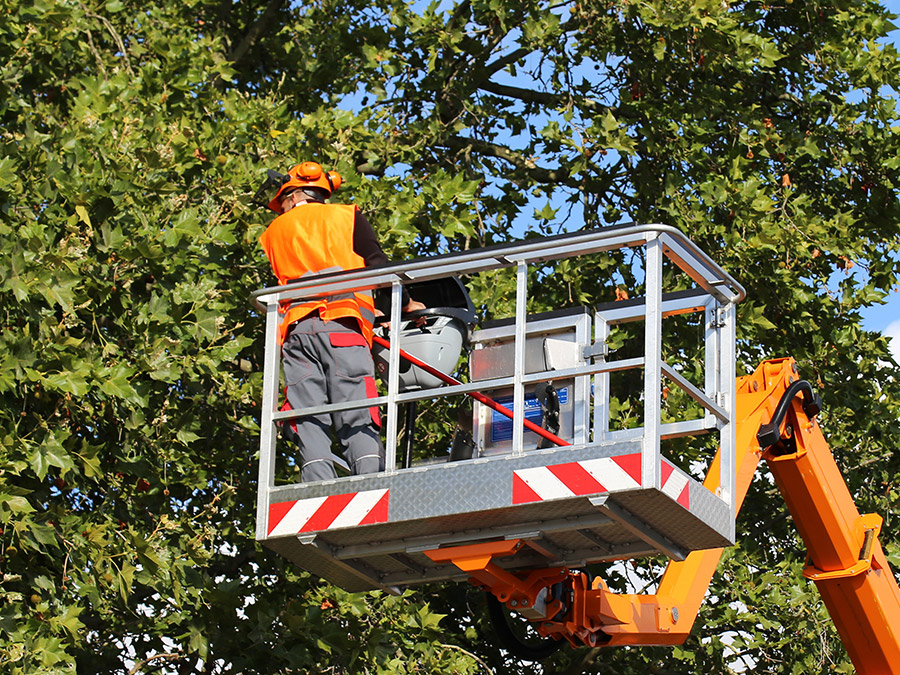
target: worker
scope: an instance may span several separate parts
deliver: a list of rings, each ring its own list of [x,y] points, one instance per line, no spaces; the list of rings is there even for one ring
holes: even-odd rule
[[[281,342],[286,391],[285,409],[301,409],[333,403],[371,398],[377,395],[371,349],[373,324],[378,314],[370,292],[357,292],[308,301],[297,301],[282,309]],[[388,262],[370,223],[356,206],[324,203],[342,185],[342,177],[335,171],[324,171],[318,163],[307,161],[292,167],[286,177],[270,171],[281,183],[267,207],[279,214],[259,239],[280,285],[290,284],[310,275],[354,269]],[[287,439],[300,445],[301,481],[308,482],[337,478],[331,457],[332,427],[353,474],[373,473],[384,470],[384,450],[380,438],[380,414],[377,406],[298,418],[284,428]],[[411,300],[404,290],[404,313],[424,309],[424,304]]]

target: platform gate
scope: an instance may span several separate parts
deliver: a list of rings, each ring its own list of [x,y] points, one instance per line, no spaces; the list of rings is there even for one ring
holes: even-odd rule
[[[734,391],[735,304],[744,297],[743,287],[676,228],[659,225],[626,225],[315,277],[285,286],[262,289],[252,295],[254,304],[266,317],[256,539],[298,565],[350,591],[396,588],[430,581],[466,578],[454,565],[434,563],[422,552],[444,546],[514,538],[526,541],[528,550],[495,562],[512,570],[557,565],[576,567],[594,562],[661,554],[680,560],[691,550],[728,546],[734,542],[735,502]],[[283,303],[369,289],[390,288],[392,326],[401,326],[400,303],[403,284],[455,275],[481,274],[514,267],[516,282],[515,315],[504,324],[474,332],[473,354],[505,341],[512,372],[498,372],[487,358],[476,382],[401,393],[397,375],[402,343],[391,341],[386,393],[378,398],[279,412],[280,375],[279,306]],[[386,471],[307,484],[275,484],[276,457],[296,457],[297,449],[278,442],[277,425],[297,417],[376,404],[385,410]],[[476,453],[472,459],[398,467],[398,408],[405,403],[476,392],[510,392],[514,415],[509,443],[486,447],[484,409],[475,408]],[[541,270],[553,261],[596,255],[620,249],[639,249],[646,295],[590,309],[579,308],[547,317],[527,316],[529,268]],[[546,381],[572,383],[573,406],[569,446],[538,448],[523,428],[527,388]],[[702,312],[703,385],[697,386],[661,357],[663,323],[668,317]],[[717,431],[722,452],[719,484],[708,489],[660,453],[662,439]],[[628,370],[643,370],[643,426],[610,429],[610,374]],[[643,356],[617,359],[606,348],[607,337],[616,325],[643,321]],[[564,358],[546,361],[543,370],[526,367],[528,340],[558,333],[575,345]],[[688,419],[662,422],[663,387],[682,389],[703,412]],[[678,266],[691,289],[663,293],[663,264]]]

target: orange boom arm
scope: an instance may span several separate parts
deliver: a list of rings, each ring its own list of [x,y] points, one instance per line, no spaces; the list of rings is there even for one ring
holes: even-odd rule
[[[882,520],[879,515],[860,515],[815,419],[820,406],[808,383],[797,380],[794,359],[766,361],[751,375],[738,380],[736,438],[738,457],[736,489],[738,508],[745,498],[760,459],[765,458],[809,552],[804,576],[816,584],[857,671],[863,674],[900,673],[900,590],[878,541]],[[500,568],[492,559],[511,555],[529,543],[516,540],[437,549],[425,552],[434,562],[450,562],[469,574],[471,581],[494,594],[500,602],[533,622],[540,635],[566,640],[573,645],[671,645],[683,643],[689,634],[724,549],[693,551],[682,561],[670,561],[655,595],[611,593],[600,578],[590,582],[586,574],[557,567],[514,573]],[[704,485],[719,485],[719,462],[715,457]]]

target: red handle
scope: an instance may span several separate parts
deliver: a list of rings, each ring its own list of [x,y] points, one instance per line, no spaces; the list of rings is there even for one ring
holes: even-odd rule
[[[440,379],[447,384],[455,385],[462,384],[460,380],[448,375],[405,351],[400,349],[400,356],[416,366],[421,368],[430,374]],[[514,419],[514,412],[483,394],[477,391],[468,393],[471,397],[510,419]],[[524,427],[559,446],[568,446],[570,443],[526,419],[522,419]],[[390,341],[375,335],[373,341],[390,350]]]

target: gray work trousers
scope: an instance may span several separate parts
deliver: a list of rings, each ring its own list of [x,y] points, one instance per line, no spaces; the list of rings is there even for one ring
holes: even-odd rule
[[[316,311],[293,324],[282,346],[283,369],[285,377],[287,401],[291,409],[309,408],[325,404],[363,400],[377,395],[371,351],[355,320],[349,318],[324,322]],[[307,482],[337,478],[332,460],[332,423],[340,446],[353,474],[373,473],[384,470],[384,450],[379,436],[380,418],[378,407],[373,406],[294,419],[285,426],[285,437],[299,444],[301,461],[301,481]]]

